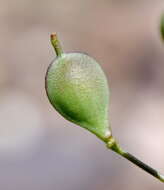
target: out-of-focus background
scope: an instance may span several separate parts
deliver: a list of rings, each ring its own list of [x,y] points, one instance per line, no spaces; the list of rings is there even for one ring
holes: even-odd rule
[[[0,0],[0,190],[7,190],[115,190],[163,190],[163,184],[143,171],[107,149],[96,137],[85,130],[65,120],[52,108],[47,99],[44,87],[44,79],[47,67],[55,55],[49,41],[49,33],[57,31],[65,51],[79,51],[86,52],[99,61],[107,76],[110,84],[111,94],[110,115],[113,132],[116,137],[124,148],[155,168],[164,172],[164,63],[164,44],[161,40],[159,32],[159,24],[160,16],[164,8],[164,0],[123,0],[49,0],[45,1],[37,0]]]

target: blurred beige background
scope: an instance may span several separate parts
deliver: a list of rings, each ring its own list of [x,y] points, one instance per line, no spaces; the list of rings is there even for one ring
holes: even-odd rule
[[[49,41],[49,36],[51,32],[57,31],[65,51],[79,51],[86,52],[98,60],[101,64],[109,80],[111,91],[110,117],[114,134],[125,149],[134,154],[145,162],[164,172],[164,94],[164,45],[160,39],[159,28],[159,21],[161,13],[164,9],[164,0],[100,0],[59,0],[39,0],[0,0],[0,109],[0,190],[114,190],[162,190],[164,185],[140,169],[105,148],[104,144],[98,140],[95,136],[65,120],[55,111],[49,103],[45,93],[44,84],[44,79],[47,67],[55,55]]]

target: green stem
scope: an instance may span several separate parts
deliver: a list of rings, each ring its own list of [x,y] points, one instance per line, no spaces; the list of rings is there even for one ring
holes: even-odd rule
[[[153,176],[162,182],[164,182],[164,176],[162,175],[157,171],[151,167],[141,161],[129,153],[123,150],[116,141],[113,137],[110,137],[107,143],[106,142],[107,148],[108,148],[112,150],[118,154],[122,156],[134,164],[150,174],[151,175]]]
[[[62,48],[59,41],[56,33],[52,33],[54,34],[51,34],[50,38],[52,46],[53,46],[57,56],[61,56],[61,55],[63,52]]]

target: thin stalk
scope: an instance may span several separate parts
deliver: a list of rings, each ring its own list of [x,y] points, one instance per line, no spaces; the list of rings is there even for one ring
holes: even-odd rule
[[[123,150],[116,141],[113,137],[110,137],[107,143],[106,142],[107,147],[128,160],[145,171],[156,178],[162,182],[164,182],[164,176],[162,175],[156,170],[144,163],[131,154]]]
[[[53,35],[52,33],[50,37],[51,43],[55,51],[57,56],[62,56],[60,55],[64,52],[63,51],[59,41],[56,33],[53,33]]]

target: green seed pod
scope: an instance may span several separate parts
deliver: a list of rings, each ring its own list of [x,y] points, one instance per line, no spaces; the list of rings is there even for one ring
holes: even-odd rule
[[[164,12],[161,17],[160,26],[160,30],[162,39],[164,40]]]
[[[66,119],[90,131],[96,135],[105,142],[111,135],[111,132],[109,128],[108,114],[109,92],[108,87],[107,80],[100,66],[94,59],[87,55],[83,53],[63,53],[60,47],[59,43],[55,34],[51,35],[51,41],[54,47],[57,54],[57,58],[51,63],[47,71],[46,78],[46,91],[50,102],[57,111]]]
[[[55,109],[66,119],[88,130],[104,141],[108,149],[110,149],[120,155],[158,179],[162,182],[164,182],[164,175],[162,175],[157,171],[144,163],[126,151],[123,150],[113,136],[109,126],[108,113],[109,95],[109,91],[107,81],[105,76],[99,64],[94,59],[87,55],[83,53],[63,53],[58,40],[56,34],[51,34],[51,42],[56,52],[57,56],[53,61],[48,68],[45,79],[45,86],[47,95],[50,102]],[[164,19],[161,24],[161,32],[164,40]]]

